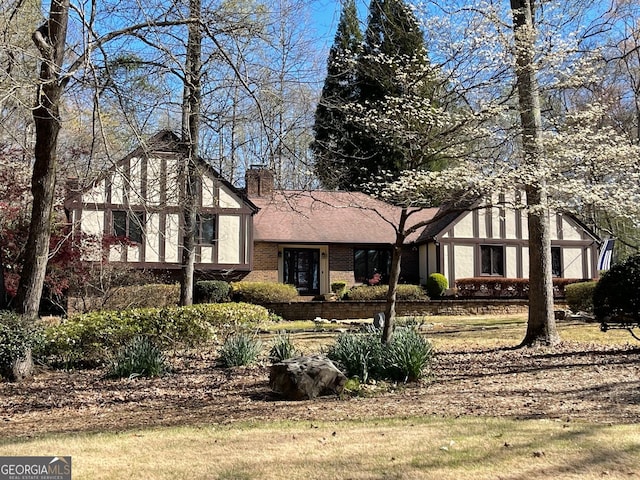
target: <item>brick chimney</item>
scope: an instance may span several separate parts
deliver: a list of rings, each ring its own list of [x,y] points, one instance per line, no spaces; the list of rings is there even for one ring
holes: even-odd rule
[[[245,174],[245,182],[247,194],[248,197],[262,197],[271,196],[274,191],[274,176],[272,172],[263,165],[251,165]]]

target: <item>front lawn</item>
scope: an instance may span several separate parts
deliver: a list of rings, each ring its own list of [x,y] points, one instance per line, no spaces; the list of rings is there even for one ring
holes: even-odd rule
[[[640,345],[624,331],[601,333],[597,324],[559,323],[563,344],[554,348],[512,349],[524,336],[525,320],[522,316],[501,317],[427,317],[421,329],[439,351],[431,379],[408,385],[374,384],[356,396],[327,397],[301,402],[282,401],[268,389],[268,364],[228,369],[219,368],[214,347],[173,358],[174,373],[161,378],[110,380],[99,370],[58,371],[42,369],[32,381],[19,385],[0,382],[0,455],[72,455],[75,479],[126,478],[165,479],[323,479],[434,478],[438,479],[491,478],[636,478],[640,444]],[[316,352],[331,342],[337,333],[304,328],[291,336],[304,353]],[[262,334],[266,350],[272,334]]]

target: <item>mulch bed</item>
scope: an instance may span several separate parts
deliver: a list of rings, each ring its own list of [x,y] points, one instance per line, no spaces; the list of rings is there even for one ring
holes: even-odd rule
[[[163,378],[107,380],[99,369],[68,372],[42,369],[30,380],[21,384],[0,383],[0,437],[35,437],[50,433],[117,431],[156,426],[219,424],[250,420],[333,420],[440,415],[448,416],[469,415],[507,417],[523,419],[544,418],[611,423],[640,423],[640,350],[637,345],[619,346],[567,342],[552,348],[503,349],[487,350],[471,346],[464,350],[439,352],[430,380],[406,385],[386,386],[375,394],[342,398],[328,397],[301,402],[282,401],[270,391],[268,384],[268,366],[222,369],[215,365],[215,356],[203,354],[176,359],[174,373]]]

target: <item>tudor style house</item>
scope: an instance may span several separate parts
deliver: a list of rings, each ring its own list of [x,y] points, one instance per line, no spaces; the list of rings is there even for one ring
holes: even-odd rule
[[[109,236],[129,238],[127,243],[111,245],[106,255],[110,262],[120,262],[136,268],[165,273],[180,271],[182,234],[180,197],[182,198],[180,175],[180,165],[186,153],[177,136],[169,131],[162,131],[104,172],[86,188],[79,188],[71,182],[67,187],[65,210],[76,235],[100,237]],[[214,275],[224,273],[229,278],[240,277],[251,270],[253,254],[253,218],[258,208],[238,189],[225,180],[208,164],[199,161],[196,204],[197,208],[196,273]],[[98,260],[106,253],[99,251],[84,251],[85,261]]]
[[[400,214],[399,209],[361,193],[330,191],[282,191],[273,189],[273,175],[265,169],[252,169],[247,172],[246,181],[248,198],[260,209],[254,220],[254,267],[248,278],[294,284],[303,295],[329,293],[331,282],[345,281],[350,285],[370,282],[376,273],[384,280],[390,269],[391,246],[395,241],[395,230]],[[510,278],[528,278],[528,236],[526,215],[518,209],[501,207],[480,209],[437,217],[438,209],[424,209],[412,218],[413,223],[435,220],[405,241],[402,263],[402,282],[424,284],[429,275],[436,272],[444,274],[452,286],[456,279],[487,276]],[[560,278],[584,279],[597,276],[598,238],[570,215],[551,214],[553,275]]]
[[[273,174],[265,168],[253,167],[247,170],[245,189],[236,188],[203,161],[198,166],[196,275],[201,278],[245,279],[293,284],[303,296],[330,293],[332,282],[344,281],[349,285],[384,281],[389,272],[399,209],[362,193],[338,191],[295,191],[275,189]],[[65,208],[76,235],[128,237],[128,243],[112,245],[106,253],[109,261],[158,272],[176,272],[180,270],[182,229],[180,200],[182,196],[179,165],[186,154],[173,132],[163,131],[129,154],[83,189],[69,184]],[[528,278],[528,237],[526,214],[506,207],[477,209],[436,218],[439,209],[424,209],[412,218],[412,222],[433,221],[406,240],[403,255],[401,281],[425,284],[429,273],[443,273],[452,286],[457,279],[472,277]],[[553,276],[578,279],[596,277],[599,239],[570,215],[551,214]],[[85,260],[98,260],[104,251],[85,251]]]

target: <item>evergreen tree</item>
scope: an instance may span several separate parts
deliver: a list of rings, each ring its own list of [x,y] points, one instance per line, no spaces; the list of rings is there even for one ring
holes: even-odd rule
[[[439,96],[444,94],[437,77],[437,73],[429,61],[423,34],[414,15],[403,0],[372,0],[362,54],[359,59],[358,68],[359,103],[366,112],[380,112],[374,116],[383,117],[388,115],[390,103],[398,105],[404,103],[416,105],[422,102],[425,110],[436,111],[439,107]],[[356,141],[359,146],[360,158],[356,160],[358,175],[351,179],[352,187],[358,189],[384,172],[395,177],[401,170],[414,169],[436,170],[441,167],[441,158],[433,154],[438,148],[423,148],[430,143],[439,143],[437,133],[431,127],[423,132],[419,151],[415,147],[415,139],[410,136],[404,137],[395,135],[392,139],[369,129],[359,129],[360,136]],[[407,125],[407,130],[415,130],[417,125]]]
[[[355,1],[347,0],[344,5],[333,45],[330,49],[326,77],[321,98],[316,110],[314,129],[315,137],[311,147],[314,154],[316,175],[326,189],[343,188],[349,184],[349,172],[353,157],[357,155],[352,139],[354,126],[349,124],[345,108],[349,103],[357,101],[358,95],[356,80],[356,60],[361,49],[363,37],[359,26]]]

